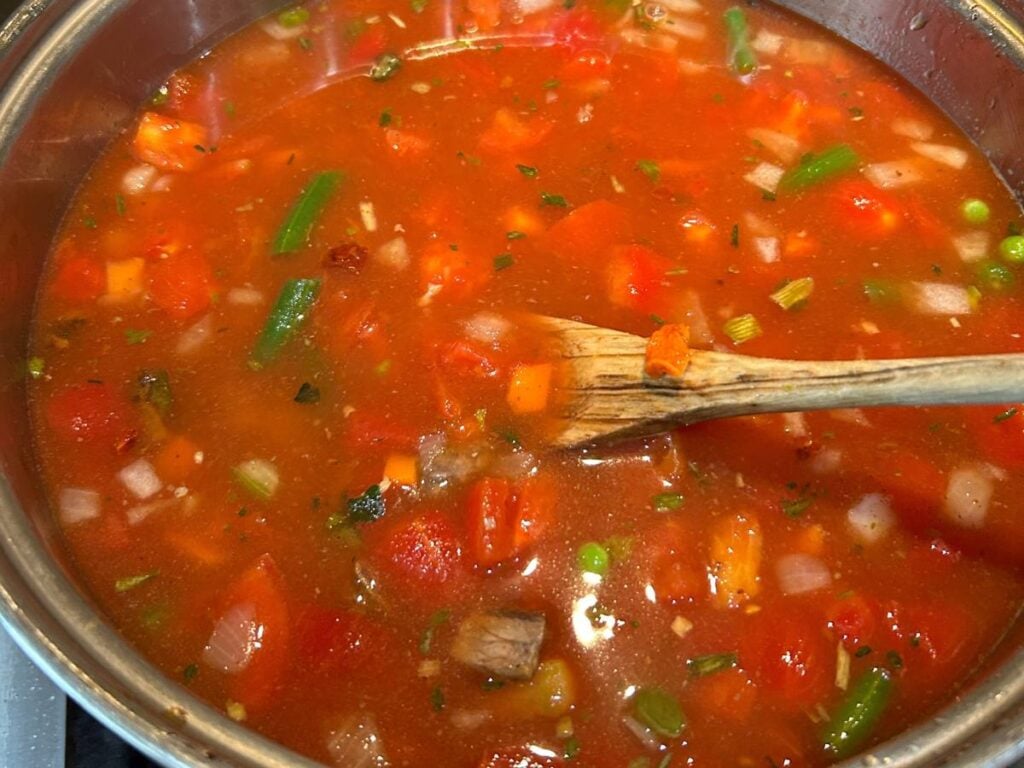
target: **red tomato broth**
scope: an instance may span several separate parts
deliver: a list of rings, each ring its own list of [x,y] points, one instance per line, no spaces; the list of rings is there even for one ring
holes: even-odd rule
[[[820,733],[844,697],[835,673],[842,644],[854,679],[874,665],[890,669],[895,693],[868,744],[898,733],[956,695],[1009,629],[1024,597],[1020,527],[1012,502],[1024,489],[1015,441],[1021,415],[1003,408],[894,410],[769,416],[704,425],[619,448],[556,456],[542,453],[547,411],[522,412],[507,392],[517,369],[551,361],[522,312],[567,316],[648,335],[663,322],[690,323],[693,346],[730,345],[724,321],[752,312],[763,333],[738,347],[743,353],[794,358],[882,357],[1019,350],[1023,309],[1017,287],[971,296],[971,312],[943,316],[914,311],[911,283],[977,284],[976,265],[962,262],[952,238],[977,230],[989,235],[989,257],[1020,212],[975,149],[922,98],[852,49],[771,8],[748,9],[750,29],[783,36],[752,77],[740,79],[727,68],[721,3],[710,1],[676,19],[699,38],[668,36],[586,3],[529,15],[519,25],[496,3],[472,3],[454,24],[521,35],[554,33],[558,45],[470,51],[414,62],[381,83],[360,75],[376,56],[434,38],[443,10],[429,1],[421,14],[367,2],[313,6],[299,36],[277,41],[257,24],[173,77],[136,142],[134,129],[110,147],[71,206],[42,286],[31,353],[46,362],[31,391],[42,473],[57,506],[68,487],[94,492],[99,514],[63,525],[82,582],[120,631],[173,678],[256,729],[322,761],[340,760],[337,734],[368,713],[391,765],[509,765],[536,746],[536,763],[616,766],[662,759],[624,725],[636,687],[657,686],[679,701],[688,723],[680,736],[661,739],[674,764],[826,764]],[[493,608],[544,613],[542,663],[565,662],[572,700],[538,710],[526,684],[493,679],[449,657],[460,621]],[[795,193],[768,194],[742,178],[763,161],[785,168],[843,141],[868,164],[914,157],[920,181],[882,190],[856,171]],[[307,322],[260,371],[249,357],[283,282],[297,277],[322,280]],[[302,191],[324,170],[344,174],[297,250],[272,256],[276,233]],[[240,671],[219,670],[206,646],[233,609],[264,639],[233,649]],[[970,481],[992,486],[983,522],[967,526],[946,508],[947,486],[966,468]],[[796,553],[826,565],[829,583],[802,594],[783,594],[777,564]],[[931,127],[930,141],[969,153],[960,170],[913,154],[893,120]],[[856,537],[847,514],[870,493],[886,498],[890,528],[873,544]],[[117,474],[141,458],[155,466],[160,489],[136,499]],[[576,551],[589,540],[612,552],[603,581],[582,578]],[[813,294],[788,312],[769,297],[786,280],[813,276]],[[747,131],[782,131],[797,147],[786,161]],[[736,666],[695,677],[686,661],[732,652]],[[968,225],[959,208],[968,195],[988,203],[989,222]],[[163,371],[171,399],[140,389],[139,374]],[[235,476],[252,459],[272,465],[274,479]],[[765,259],[757,238],[774,239],[779,258]]]

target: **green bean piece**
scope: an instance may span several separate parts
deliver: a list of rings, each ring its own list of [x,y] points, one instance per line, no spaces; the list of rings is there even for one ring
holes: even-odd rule
[[[823,747],[834,759],[844,759],[854,754],[871,734],[885,710],[891,695],[892,679],[890,672],[886,668],[874,667],[860,677],[841,704],[828,724],[823,735]]]
[[[310,311],[320,291],[321,280],[312,278],[287,280],[284,284],[250,355],[248,363],[253,370],[259,370],[275,359],[281,350],[295,335],[307,319]]]
[[[334,171],[325,171],[315,175],[296,201],[277,234],[273,243],[273,255],[292,253],[307,244],[313,227],[343,177],[341,173]]]
[[[787,171],[782,177],[779,184],[779,192],[799,192],[855,169],[860,162],[859,156],[849,145],[839,144],[825,150],[819,154],[806,156],[798,166]]]
[[[749,44],[748,26],[746,16],[741,8],[735,6],[728,9],[723,16],[727,31],[728,39],[728,58],[729,64],[739,75],[747,75],[756,71],[758,64],[756,55]]]

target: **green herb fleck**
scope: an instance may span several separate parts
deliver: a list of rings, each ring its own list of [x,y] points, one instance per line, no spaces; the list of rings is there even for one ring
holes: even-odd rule
[[[300,36],[297,41],[301,49],[308,52],[312,50],[313,46],[313,41],[308,37],[304,36]]]
[[[349,521],[355,523],[366,523],[373,522],[381,518],[385,513],[386,509],[379,485],[374,484],[365,490],[360,496],[347,500],[345,504]]]
[[[402,65],[402,60],[396,55],[392,53],[384,53],[376,58],[369,71],[369,75],[371,79],[377,82],[382,82],[391,78],[398,72]]]
[[[122,194],[119,193],[115,195],[115,208],[118,215],[123,217],[126,214],[127,208],[126,200]]]
[[[154,570],[150,572],[118,579],[115,583],[115,590],[119,593],[127,592],[140,586],[155,578],[159,572]]]
[[[735,652],[719,653],[700,656],[687,661],[687,668],[691,675],[696,677],[700,677],[723,671],[737,666],[738,662],[738,658]]]
[[[316,387],[308,382],[303,382],[293,399],[294,402],[301,404],[314,404],[320,402],[320,390]]]
[[[392,113],[390,109],[386,109],[380,114],[378,122],[379,126],[384,127],[389,126],[392,122],[393,118]]]
[[[525,178],[534,178],[538,176],[539,170],[535,167],[522,164],[516,164],[517,169]]]
[[[439,712],[443,710],[445,706],[445,699],[440,686],[437,686],[432,689],[430,696],[430,703],[435,712]]]
[[[858,647],[854,654],[855,658],[862,658],[872,653],[872,647],[865,645]]]
[[[410,6],[414,13],[418,14],[423,12],[427,5],[427,0],[410,0]]]
[[[26,370],[28,375],[33,379],[41,379],[45,370],[45,361],[42,357],[36,356],[32,356],[26,362]]]
[[[735,248],[739,247],[740,241],[740,225],[737,223],[732,226],[730,236],[730,245]]]
[[[421,637],[419,645],[419,650],[422,655],[426,656],[430,653],[435,633],[438,628],[449,621],[450,617],[450,611],[446,609],[441,609],[432,614],[428,621],[428,625]]]
[[[506,233],[506,238],[511,241],[512,240],[516,240],[526,238],[526,234],[520,231],[510,231]]]
[[[559,80],[555,78],[550,78],[543,83],[542,87],[549,90],[552,89],[557,89],[561,84]]]
[[[542,206],[548,206],[566,208],[568,207],[568,202],[564,196],[542,192],[540,196]]]
[[[810,497],[805,496],[797,499],[789,499],[780,501],[780,506],[783,513],[790,518],[795,518],[800,517],[811,505],[814,500]]]
[[[199,675],[199,666],[194,663],[190,663],[182,670],[182,676],[186,684],[190,683]]]
[[[1011,407],[1006,410],[996,415],[993,419],[993,423],[1000,423],[1014,417],[1018,412],[1018,407]]]
[[[679,509],[683,504],[685,499],[682,494],[674,492],[663,492],[655,495],[652,499],[652,505],[655,511],[662,512],[673,511]]]
[[[98,226],[96,219],[92,215],[87,215],[82,218],[82,224],[87,228],[92,229],[96,229]]]
[[[886,657],[891,666],[895,669],[899,669],[903,667],[903,661],[901,656],[896,650],[891,650],[886,653]]]
[[[567,760],[572,760],[579,754],[581,747],[579,740],[574,736],[570,736],[565,741],[563,745],[563,758]]]
[[[227,117],[234,118],[236,114],[236,107],[234,102],[230,100],[226,100],[223,104],[224,111]]]
[[[124,329],[124,336],[127,343],[131,345],[136,345],[144,343],[152,334],[153,332],[149,330],[131,329]]]
[[[515,263],[511,253],[503,253],[493,259],[493,266],[496,271],[500,271],[509,268]]]
[[[653,160],[646,159],[642,159],[637,161],[635,168],[644,174],[650,181],[655,183],[659,181],[661,172],[657,163]]]
[[[167,415],[173,404],[173,396],[167,371],[159,369],[142,370],[137,378],[136,387],[136,395],[138,399],[153,406],[161,416]]]
[[[481,686],[484,691],[494,691],[499,690],[505,686],[505,682],[499,678],[489,676],[482,682]]]

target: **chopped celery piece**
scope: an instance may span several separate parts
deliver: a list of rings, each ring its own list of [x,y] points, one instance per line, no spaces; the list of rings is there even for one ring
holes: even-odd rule
[[[845,144],[839,144],[825,150],[819,154],[805,156],[799,165],[789,170],[782,176],[778,188],[780,192],[798,192],[855,169],[860,162],[860,158],[852,148]]]
[[[723,653],[710,654],[694,658],[687,661],[687,667],[691,675],[698,677],[712,674],[733,668],[738,664],[738,659],[737,654],[733,652]]]
[[[265,501],[270,499],[276,492],[280,483],[279,475],[275,466],[269,461],[262,459],[250,459],[234,467],[232,471],[234,479],[243,489],[256,498]]]
[[[723,329],[727,336],[737,345],[741,344],[756,338],[762,335],[762,330],[758,321],[754,315],[750,314],[747,314],[735,317],[726,322]]]
[[[807,300],[813,292],[814,280],[810,277],[805,277],[788,282],[770,295],[771,300],[785,310],[793,309]]]

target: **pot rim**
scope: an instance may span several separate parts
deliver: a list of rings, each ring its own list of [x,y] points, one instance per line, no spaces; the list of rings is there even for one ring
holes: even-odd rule
[[[30,659],[58,685],[109,728],[151,758],[169,766],[316,766],[314,762],[232,721],[160,672],[122,639],[85,600],[53,560],[19,504],[5,476],[0,473],[0,623]],[[964,766],[1004,765],[1024,755],[1024,651],[1014,652],[993,672],[933,718],[838,766],[884,766],[911,768],[955,762]],[[41,94],[85,41],[133,0],[27,0],[0,30],[0,162],[4,162]],[[1024,62],[1024,33],[1008,11],[993,0],[940,0],[943,4],[1002,39],[1018,62]]]

